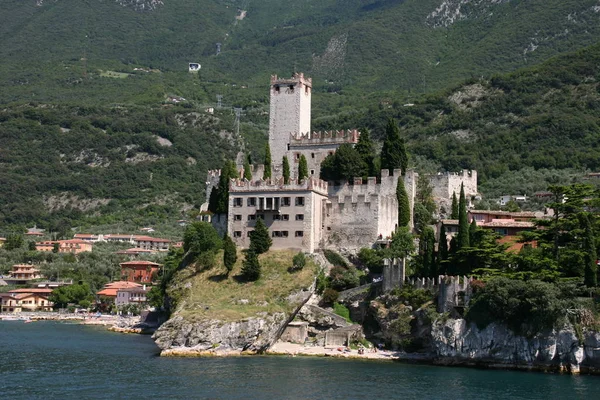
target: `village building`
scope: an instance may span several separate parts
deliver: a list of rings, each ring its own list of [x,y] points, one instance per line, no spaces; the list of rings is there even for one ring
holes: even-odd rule
[[[151,254],[155,254],[157,252],[156,251],[148,249],[139,248],[135,247],[136,248],[133,248],[117,251],[116,254],[126,255],[135,256]]]
[[[138,283],[133,282],[121,281],[115,281],[117,282],[112,282],[105,285],[102,290],[99,291],[95,294],[99,297],[107,297],[111,298],[116,299],[118,291],[122,289],[141,288],[144,286]]]
[[[115,305],[118,307],[125,306],[131,304],[133,304],[141,306],[145,306],[147,303],[147,297],[148,289],[144,286],[142,287],[126,288],[122,289],[118,289],[115,300]]]
[[[137,248],[140,248],[148,250],[164,251],[168,251],[168,250],[172,241],[168,239],[156,238],[148,236],[134,236],[133,241]]]
[[[6,312],[17,313],[27,311],[52,311],[53,303],[48,299],[53,289],[33,288],[30,289],[17,289],[11,290],[7,293],[0,293],[1,304],[0,308],[0,312]]]
[[[93,248],[93,243],[91,242],[79,239],[73,239],[69,240],[49,241],[36,242],[36,250],[43,252],[51,252],[55,251],[55,245],[58,245],[58,253],[67,253],[78,254],[84,252],[91,252]]]
[[[157,273],[161,265],[153,262],[140,260],[138,261],[131,261],[120,263],[122,280],[129,282],[152,283],[153,274]]]
[[[17,264],[12,266],[8,276],[0,277],[9,284],[26,284],[30,281],[44,278],[41,274],[39,269],[34,266],[30,264]]]

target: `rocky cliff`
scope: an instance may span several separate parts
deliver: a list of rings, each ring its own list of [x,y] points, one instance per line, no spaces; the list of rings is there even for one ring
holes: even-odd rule
[[[508,368],[576,373],[600,373],[600,333],[593,331],[582,332],[578,334],[570,323],[559,329],[529,338],[518,336],[503,326],[492,323],[482,330],[462,319],[451,319],[446,321],[438,321],[433,324],[431,331],[431,346],[430,353],[436,363],[450,365],[470,365],[487,367]]]
[[[161,326],[153,336],[156,343],[163,351],[160,355],[213,355],[239,354],[242,352],[255,353],[264,351],[277,340],[288,321],[289,316],[284,313],[277,313],[270,315],[265,315],[232,322],[225,322],[218,320],[207,320],[196,322],[190,322],[179,316],[171,319]]]

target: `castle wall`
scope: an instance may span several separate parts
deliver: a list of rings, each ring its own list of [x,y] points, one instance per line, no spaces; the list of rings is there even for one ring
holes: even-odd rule
[[[290,79],[281,79],[276,76],[271,76],[270,101],[269,142],[273,164],[278,165],[282,163],[283,156],[287,153],[290,134],[304,133],[310,132],[312,80],[309,78],[305,78],[303,74],[296,74]]]
[[[395,231],[398,219],[398,204],[396,196],[396,189],[401,170],[394,170],[392,177],[387,170],[382,170],[381,183],[377,183],[376,178],[371,176],[365,183],[359,178],[355,179],[354,185],[328,186],[329,192],[325,222],[324,247],[339,247],[351,249],[357,249],[370,246],[379,236],[388,237]],[[411,200],[414,190],[416,174],[410,171],[404,179],[405,183],[410,183],[407,191]],[[411,210],[415,202],[411,201]]]
[[[435,175],[429,175],[430,182],[433,189],[432,193],[436,204],[440,210],[446,210],[440,214],[442,216],[449,215],[451,208],[451,202],[453,194],[455,192],[458,200],[462,183],[464,186],[465,194],[468,204],[470,204],[470,198],[478,194],[477,177],[477,171],[464,170],[459,173],[454,173],[448,172]]]

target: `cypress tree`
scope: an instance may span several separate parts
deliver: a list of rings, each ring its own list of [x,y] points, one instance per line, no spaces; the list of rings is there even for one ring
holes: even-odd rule
[[[421,235],[419,243],[420,251],[422,257],[423,269],[423,273],[427,276],[432,277],[437,275],[437,269],[435,263],[434,255],[435,239],[435,234],[432,228],[428,226],[423,231]]]
[[[288,158],[287,156],[283,156],[283,162],[282,160],[283,168],[283,172],[284,184],[289,184],[290,176],[290,167],[289,163]]]
[[[470,246],[475,247],[477,247],[477,233],[476,233],[478,228],[477,225],[476,220],[473,218],[469,228],[469,240]]]
[[[246,253],[245,259],[243,263],[241,272],[244,279],[248,281],[255,281],[259,279],[261,274],[261,268],[260,263],[258,259],[258,255],[252,250],[248,250]]]
[[[235,243],[232,240],[230,236],[226,234],[223,243],[223,247],[224,251],[223,256],[223,261],[225,266],[227,270],[227,277],[229,274],[232,270],[237,260],[237,251]]]
[[[250,237],[250,243],[249,250],[257,254],[261,254],[268,251],[272,244],[272,240],[269,234],[268,228],[266,226],[262,218],[258,218],[255,226],[255,230],[251,232]]]
[[[584,282],[587,287],[597,287],[597,256],[595,244],[595,239],[589,215],[584,215],[583,219],[585,232],[584,241],[585,261]]]
[[[399,168],[401,169],[403,174],[405,173],[408,167],[408,158],[405,147],[404,140],[401,138],[399,129],[397,124],[394,120],[390,118],[386,127],[386,138],[385,138],[381,153],[381,168],[391,170]]]
[[[410,222],[410,206],[408,196],[404,185],[404,181],[402,176],[398,177],[396,194],[398,203],[398,227],[408,226]]]
[[[309,174],[308,173],[308,167],[306,157],[302,154],[300,157],[298,169],[298,181],[302,181],[304,179],[308,178]]]
[[[457,249],[459,250],[470,246],[469,227],[466,202],[464,191],[464,186],[465,185],[461,184],[461,188],[459,200],[459,208],[458,212],[459,228],[457,236]]]
[[[243,167],[244,169],[244,178],[249,181],[253,180],[252,179],[252,173],[249,157],[246,157],[246,159]]]
[[[442,274],[446,273],[446,266],[448,258],[449,253],[448,244],[445,225],[442,224],[440,230],[439,234],[438,249],[438,254],[437,258],[438,264],[438,274]]]
[[[375,145],[371,138],[369,130],[366,128],[361,131],[358,142],[354,148],[359,154],[367,167],[367,176],[376,176],[378,171],[375,170],[375,160],[376,156]]]
[[[451,213],[450,219],[457,220],[459,216],[459,207],[457,198],[455,192],[453,192],[452,200]]]
[[[221,171],[221,174],[219,178],[219,184],[212,189],[209,201],[209,210],[216,214],[225,214],[228,212],[229,200],[229,190],[230,180],[233,179],[238,178],[238,174],[237,169],[233,161],[226,161]]]
[[[272,163],[270,147],[268,141],[265,148],[264,170],[263,177],[264,180],[269,179],[272,177]]]

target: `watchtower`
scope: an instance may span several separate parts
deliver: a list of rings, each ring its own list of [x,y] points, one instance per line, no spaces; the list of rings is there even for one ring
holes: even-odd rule
[[[289,79],[285,79],[279,78],[275,75],[271,76],[270,103],[269,143],[271,151],[272,161],[275,166],[281,165],[283,156],[286,155],[291,135],[302,134],[306,134],[310,135],[311,117],[311,104],[312,82],[312,78],[305,78],[302,73],[295,73],[293,77]]]

